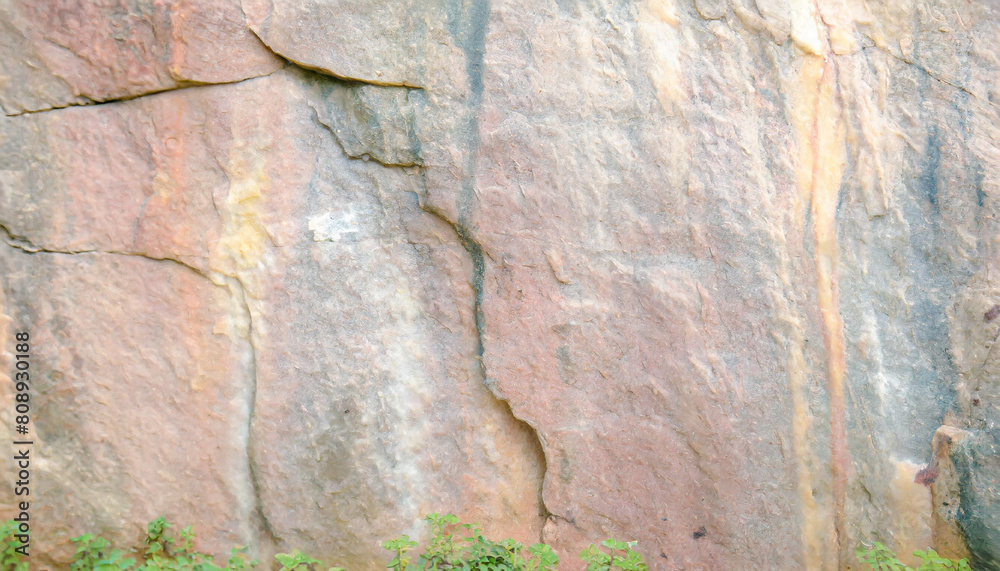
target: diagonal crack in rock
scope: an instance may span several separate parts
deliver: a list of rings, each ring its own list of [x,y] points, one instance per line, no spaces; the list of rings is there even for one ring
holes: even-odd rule
[[[125,102],[150,96],[174,91],[178,91],[222,85],[233,85],[268,77],[287,68],[287,65],[269,73],[249,77],[233,81],[212,83],[192,82],[185,82],[176,86],[164,89],[158,89],[121,97],[108,99],[92,99],[88,102],[82,103],[75,103],[32,110],[28,110],[5,114],[8,118],[46,113],[78,107],[94,107]]]
[[[257,348],[254,341],[255,332],[252,312],[250,308],[245,287],[239,277],[227,275],[230,293],[245,312],[248,322],[247,341],[250,354],[249,370],[250,384],[249,407],[247,418],[246,454],[251,485],[255,503],[254,509],[258,518],[266,540],[272,549],[280,538],[276,535],[264,509],[261,491],[261,483],[258,471],[257,461],[253,449],[253,425],[256,415],[257,393],[258,388],[257,365]]]
[[[94,99],[81,103],[70,103],[37,109],[26,110],[10,113],[5,113],[5,117],[17,117],[51,112],[78,107],[93,107],[125,102],[163,93],[222,85],[234,85],[268,77],[290,68],[297,68],[346,82],[365,84],[383,87],[392,87],[424,90],[421,86],[397,83],[386,83],[338,75],[324,69],[311,66],[292,60],[281,54],[271,51],[278,57],[286,62],[286,66],[267,73],[227,82],[198,82],[186,81],[172,87],[147,91],[121,97],[106,99]]]

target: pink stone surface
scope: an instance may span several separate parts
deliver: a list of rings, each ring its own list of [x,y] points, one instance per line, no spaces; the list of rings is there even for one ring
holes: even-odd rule
[[[0,72],[4,87],[0,96],[0,105],[7,114],[34,111],[130,97],[191,84],[232,82],[273,72],[283,66],[283,61],[268,50],[246,26],[238,0],[203,1],[199,0],[143,0],[136,2],[120,0],[79,1],[71,0],[6,0],[0,4],[0,26],[6,39],[0,48]]]
[[[969,433],[955,452],[989,465],[997,391],[995,283],[1000,124],[1000,15],[992,5],[944,1],[784,3],[647,0],[613,5],[515,0],[398,2],[244,0],[116,5],[0,2],[0,24],[11,31],[0,59],[0,100],[8,114],[114,99],[101,106],[51,110],[0,119],[0,339],[24,327],[40,336],[39,453],[54,458],[39,476],[45,514],[73,524],[48,528],[47,560],[64,564],[68,536],[85,528],[115,534],[161,512],[203,530],[203,547],[217,554],[242,541],[263,558],[294,547],[350,569],[379,569],[386,563],[378,542],[400,533],[421,536],[423,514],[450,511],[485,524],[489,534],[550,543],[573,571],[581,548],[609,536],[635,541],[653,569],[848,569],[857,544],[877,539],[904,553],[940,541],[986,565],[1000,548],[977,530],[1000,529],[995,473],[931,453],[935,433]],[[973,483],[972,511],[948,511],[919,479],[934,463]],[[188,441],[223,450],[206,463],[183,454]],[[98,387],[127,392],[122,420]],[[193,478],[204,500],[163,503],[157,498],[183,498]],[[83,485],[67,490],[60,482],[71,464]],[[162,435],[137,442],[134,426],[158,427]],[[179,404],[148,387],[177,386]],[[111,471],[130,484],[106,485]]]

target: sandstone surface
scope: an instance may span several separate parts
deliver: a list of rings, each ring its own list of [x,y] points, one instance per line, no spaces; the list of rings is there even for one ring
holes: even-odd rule
[[[931,546],[991,569],[1000,565],[997,336],[1000,331],[997,198],[1000,188],[1000,7],[952,0],[687,1],[641,0],[625,2],[276,0],[76,3],[0,3],[0,19],[9,39],[0,46],[0,238],[0,335],[9,353],[14,331],[27,330],[37,339],[39,546],[47,565],[66,565],[68,537],[88,529],[135,540],[132,528],[161,513],[201,529],[203,548],[221,554],[241,542],[263,557],[294,546],[351,569],[383,567],[379,542],[400,532],[419,536],[424,513],[449,511],[486,523],[489,533],[553,544],[570,570],[581,547],[608,536],[634,540],[655,569],[834,569],[854,566],[853,551],[860,543],[881,540],[902,554]],[[12,394],[5,379],[1,426],[10,435]]]

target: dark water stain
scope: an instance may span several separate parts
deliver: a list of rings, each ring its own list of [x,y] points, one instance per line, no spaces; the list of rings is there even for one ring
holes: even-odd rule
[[[475,292],[475,313],[480,342],[477,351],[481,358],[483,354],[482,337],[484,322],[482,306],[485,265],[482,249],[470,230],[470,226],[475,207],[476,166],[478,162],[480,142],[480,115],[484,90],[483,71],[486,47],[486,37],[490,14],[490,0],[454,0],[447,5],[447,25],[449,32],[465,55],[466,63],[465,68],[469,89],[465,107],[466,119],[461,136],[464,140],[465,152],[462,163],[462,175],[461,190],[456,203],[458,218],[455,228],[461,243],[471,257],[473,264],[472,284]]]
[[[486,37],[490,14],[490,0],[455,0],[448,5],[447,14],[447,24],[449,32],[465,55],[465,70],[469,87],[468,97],[466,101],[466,120],[462,135],[464,139],[466,151],[463,161],[463,173],[462,192],[459,198],[459,210],[460,222],[465,225],[470,212],[475,180],[475,168],[478,160],[480,133],[479,116],[482,104],[484,88],[483,72],[486,46]]]
[[[919,179],[921,188],[926,194],[935,214],[940,214],[938,202],[939,187],[938,178],[938,171],[940,167],[940,140],[936,124],[931,124],[928,129],[927,142],[926,161],[922,172]]]
[[[983,208],[984,206],[986,195],[983,189],[984,173],[981,164],[980,166],[977,162],[975,170],[975,187],[978,207]]]
[[[956,519],[968,545],[974,569],[1000,569],[1000,503],[997,499],[1000,486],[997,470],[1000,464],[1000,433],[995,429],[976,432],[962,442],[952,456],[958,481],[960,504]]]

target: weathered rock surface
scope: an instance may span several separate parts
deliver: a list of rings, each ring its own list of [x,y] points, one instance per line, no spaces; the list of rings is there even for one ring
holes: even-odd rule
[[[0,327],[6,336],[29,328],[34,352],[34,440],[31,495],[16,500],[29,500],[38,543],[33,557],[44,558],[54,546],[65,548],[69,538],[100,529],[130,544],[137,534],[136,524],[164,515],[196,521],[210,545],[244,544],[256,538],[252,517],[255,507],[246,453],[252,357],[248,345],[239,337],[239,310],[228,292],[179,262],[108,253],[62,254],[45,252],[29,253],[5,246],[0,251],[4,274],[5,318]],[[15,465],[6,463],[1,469],[5,483],[17,480]],[[13,505],[13,486],[5,486],[4,505]],[[9,440],[24,440],[7,427],[4,431]]]
[[[7,114],[26,112],[126,98],[191,84],[232,82],[273,72],[285,63],[267,49],[247,27],[238,0],[201,1],[197,0],[106,0],[79,2],[72,0],[3,0],[0,4],[0,26],[4,39],[0,47],[0,105]]]
[[[242,5],[205,1],[135,8],[3,3],[2,25],[20,32],[4,45],[1,99],[8,114],[184,87],[126,102],[9,117],[0,122],[0,212],[4,340],[23,328],[38,337],[39,455],[51,459],[37,478],[49,523],[39,523],[39,545],[51,562],[65,561],[65,537],[91,525],[107,532],[162,512],[203,529],[205,547],[220,553],[239,541],[263,555],[295,546],[352,568],[380,568],[379,541],[400,532],[420,534],[419,516],[448,510],[489,524],[490,531],[553,544],[571,570],[581,547],[609,535],[636,540],[655,569],[834,568],[849,566],[858,543],[878,538],[902,553],[936,544],[948,554],[969,552],[986,568],[1000,560],[997,455],[998,363],[997,196],[1000,191],[1000,10],[988,3],[935,2],[528,2],[523,0],[398,2],[243,0]],[[122,9],[158,31],[142,42],[153,72],[139,81],[114,49],[73,68],[26,64],[60,28],[23,15],[30,9],[87,24],[92,46],[112,38]],[[156,51],[178,43],[212,53],[180,73]],[[132,440],[140,421],[161,428],[153,452]],[[164,503],[160,498],[183,497],[192,478],[205,501]],[[105,385],[128,393],[132,408],[99,396]],[[186,453],[218,447],[209,465]],[[102,469],[133,483],[110,487]],[[69,469],[84,486],[60,488]],[[176,387],[171,400],[152,392],[150,387]]]
[[[140,521],[170,507],[172,519],[207,528],[206,545],[220,553],[234,543],[250,544],[262,554],[295,547],[361,567],[380,560],[379,540],[413,528],[424,514],[436,510],[462,511],[468,519],[497,519],[491,530],[527,540],[538,537],[543,519],[540,503],[542,460],[535,437],[484,387],[473,308],[472,265],[453,227],[417,204],[420,172],[347,157],[332,132],[357,144],[380,141],[368,151],[376,157],[413,154],[377,137],[383,125],[407,125],[406,92],[383,99],[356,93],[366,88],[292,69],[236,85],[189,88],[118,104],[6,119],[4,216],[11,260],[7,287],[12,324],[35,332],[42,326],[35,303],[64,303],[49,319],[61,320],[75,305],[28,270],[34,257],[94,256],[167,265],[224,299],[216,313],[178,285],[178,293],[145,291],[140,281],[163,279],[127,268],[136,282],[85,294],[113,306],[134,289],[139,295],[125,300],[140,307],[179,303],[186,309],[159,317],[169,327],[188,311],[209,324],[203,333],[244,358],[234,363],[219,361],[203,374],[198,368],[200,338],[141,335],[180,362],[163,379],[192,388],[190,397],[206,408],[226,405],[241,413],[215,409],[211,422],[232,422],[236,436],[221,432],[197,413],[157,422],[199,433],[199,439],[138,433],[130,454],[141,457],[146,445],[166,446],[180,454],[211,449],[199,440],[234,448],[240,475],[218,476],[253,501],[240,512],[229,504],[199,503],[199,512],[163,503],[163,498],[111,488],[133,511],[79,522],[112,533],[124,521]],[[93,361],[110,370],[39,357],[40,374],[60,377],[51,408],[58,412],[61,391],[81,390],[109,375],[141,401],[143,390],[130,367],[149,367],[108,350],[94,350]],[[67,555],[54,538],[74,513],[54,504],[52,523],[41,524],[39,545],[61,563]],[[135,319],[136,309],[101,316],[115,342],[128,345],[136,334],[119,321]],[[172,475],[158,484],[182,494],[184,477],[198,477],[151,457],[147,469]],[[103,401],[79,412],[86,418],[117,419],[116,401]],[[71,331],[56,339],[65,352],[85,351]],[[118,427],[104,424],[88,438],[113,440]],[[204,384],[221,385],[234,394],[226,397],[198,392]],[[70,424],[52,432],[60,438],[80,439]],[[121,476],[147,480],[126,465],[117,469]],[[94,491],[78,488],[81,501],[96,501]],[[86,457],[54,444],[61,456]],[[133,530],[124,525],[118,537],[131,538]],[[114,284],[114,272],[97,273]],[[50,475],[38,474],[43,488]]]

